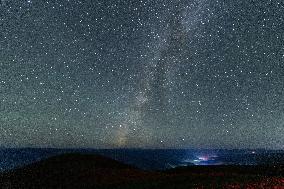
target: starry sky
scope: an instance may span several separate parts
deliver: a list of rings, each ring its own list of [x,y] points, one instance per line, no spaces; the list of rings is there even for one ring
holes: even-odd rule
[[[106,148],[218,148],[224,149],[247,148],[284,149],[284,1],[277,0],[136,0],[2,0],[0,6],[0,146],[5,147]]]

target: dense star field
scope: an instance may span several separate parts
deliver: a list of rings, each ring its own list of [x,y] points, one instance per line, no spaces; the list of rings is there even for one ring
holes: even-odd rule
[[[48,1],[35,0],[1,0],[0,8],[0,147],[73,147],[108,148],[250,148],[284,149],[284,0],[190,0],[186,1],[176,0],[55,0]]]

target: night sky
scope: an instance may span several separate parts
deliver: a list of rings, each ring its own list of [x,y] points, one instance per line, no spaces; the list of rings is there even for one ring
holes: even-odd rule
[[[0,7],[0,146],[4,147],[111,148],[251,148],[284,149],[284,0],[184,0],[53,0],[49,1],[35,0],[2,0]]]

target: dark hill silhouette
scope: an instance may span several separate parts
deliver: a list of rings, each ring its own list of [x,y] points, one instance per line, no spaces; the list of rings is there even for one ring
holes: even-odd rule
[[[115,160],[98,155],[84,154],[66,154],[62,155],[56,156],[26,166],[22,168],[19,168],[4,174],[0,177],[0,186],[3,188],[82,188],[91,188],[108,185],[111,185],[145,179],[153,177],[153,174],[140,170],[132,166],[124,164]]]
[[[144,171],[103,156],[87,154],[74,154],[68,154],[56,156],[4,173],[0,177],[0,188],[7,189],[16,189],[28,188],[26,189],[66,188],[71,189],[76,188],[80,189],[89,188],[124,188],[128,189],[157,188],[247,188],[284,188],[284,177],[283,173],[284,167],[280,165],[264,166],[197,166],[181,167],[160,172],[154,172]]]

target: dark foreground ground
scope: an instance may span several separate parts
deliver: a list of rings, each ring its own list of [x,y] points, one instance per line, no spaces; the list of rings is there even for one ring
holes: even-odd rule
[[[130,189],[172,188],[180,189],[187,188],[265,188],[284,189],[284,165],[271,166],[198,166],[182,167],[164,171],[154,172],[140,170],[136,168],[102,156],[97,155],[75,154],[67,154],[57,156],[11,171],[0,174],[0,188],[6,189],[13,188],[26,188],[30,189],[51,188],[63,188],[70,189],[77,188],[81,189],[86,188],[116,188]]]

